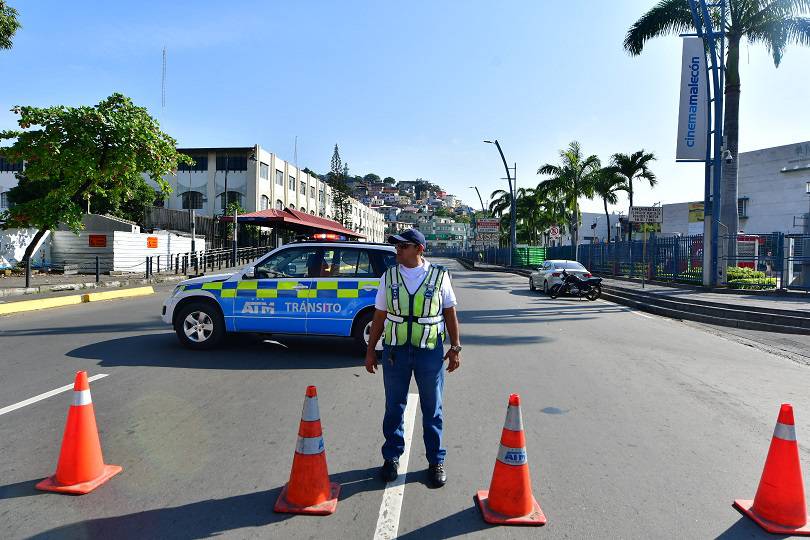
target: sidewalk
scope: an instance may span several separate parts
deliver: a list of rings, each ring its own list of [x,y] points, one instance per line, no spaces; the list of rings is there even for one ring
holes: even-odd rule
[[[0,301],[6,302],[24,299],[19,297],[25,296],[27,300],[32,295],[55,295],[59,293],[87,289],[125,287],[164,283],[171,283],[194,277],[193,271],[189,274],[177,274],[166,272],[152,275],[147,281],[143,272],[120,275],[100,275],[100,283],[95,283],[95,275],[79,274],[80,275],[40,274],[31,276],[31,287],[25,289],[25,276],[0,277]],[[247,264],[225,268],[204,271],[200,267],[200,275],[209,275],[223,273],[233,273]]]
[[[602,285],[606,288],[614,288],[631,290],[640,293],[652,294],[673,300],[709,302],[715,304],[727,304],[733,306],[744,306],[762,309],[786,311],[800,311],[810,315],[810,297],[807,293],[790,291],[775,294],[751,293],[743,291],[714,292],[699,287],[669,286],[659,283],[645,283],[643,288],[640,281],[633,280],[617,279],[603,277]]]

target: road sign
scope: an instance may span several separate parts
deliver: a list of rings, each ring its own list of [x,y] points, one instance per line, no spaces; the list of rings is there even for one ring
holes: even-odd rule
[[[549,231],[550,233],[550,237],[554,239],[556,239],[561,237],[560,230],[558,226],[552,226]]]
[[[500,233],[500,218],[483,218],[477,220],[476,224],[477,232],[480,233]]]
[[[634,223],[662,223],[662,207],[658,206],[650,207],[634,206],[630,208],[629,220]]]

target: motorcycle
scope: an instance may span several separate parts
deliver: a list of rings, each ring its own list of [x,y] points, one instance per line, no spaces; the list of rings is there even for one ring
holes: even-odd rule
[[[573,274],[569,274],[563,269],[562,273],[563,283],[553,285],[549,290],[549,295],[553,300],[562,294],[568,293],[582,298],[584,295],[589,301],[594,301],[600,297],[601,293],[601,284],[602,278],[593,277],[583,280]]]

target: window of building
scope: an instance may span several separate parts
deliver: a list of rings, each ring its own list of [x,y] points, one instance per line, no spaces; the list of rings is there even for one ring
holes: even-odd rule
[[[283,171],[277,170],[276,171],[276,185],[281,186],[285,185],[284,184],[284,175]]]
[[[187,191],[182,193],[182,209],[202,209],[204,201],[203,193],[196,191]]]
[[[262,195],[261,197],[260,208],[262,210],[267,210],[269,207],[269,199],[266,195]]]
[[[0,194],[0,208],[4,208],[2,209],[8,208],[8,192],[3,192],[1,193]]]
[[[296,181],[295,177],[291,176],[289,176],[289,184],[288,186],[291,191],[295,191],[296,187]]]
[[[283,203],[281,200],[277,200],[275,204],[275,209],[278,210],[283,210]]]
[[[738,218],[747,218],[747,204],[749,199],[747,197],[738,198]]]
[[[300,209],[299,210],[304,213],[306,213],[306,211],[304,207],[300,207]]]
[[[221,171],[247,171],[247,156],[231,155],[216,156],[216,170]]]
[[[320,202],[324,202],[324,190],[322,189],[320,189],[318,193],[318,201]]]
[[[295,206],[292,202],[289,206],[290,208],[294,210],[295,208]]]
[[[236,203],[241,206],[242,204],[242,194],[238,192],[229,190],[227,193],[227,204],[223,193],[218,194],[218,198],[220,201],[220,209],[225,210],[230,203]]]
[[[319,217],[324,218],[325,216],[324,212],[319,212]]]
[[[269,165],[265,163],[261,162],[260,163],[260,178],[263,179],[269,179]]]
[[[195,162],[191,164],[178,164],[178,171],[188,172],[191,171],[199,172],[200,171],[208,171],[208,157],[205,155],[188,155]]]
[[[313,210],[311,210],[310,213],[311,215],[315,215],[315,211]]]
[[[306,196],[306,183],[302,180],[300,183],[300,194]]]
[[[313,199],[315,199],[316,195],[316,191],[314,186],[311,186],[310,189],[310,197]]]
[[[0,172],[19,172],[23,170],[23,162],[19,161],[12,161],[4,157],[0,157]]]

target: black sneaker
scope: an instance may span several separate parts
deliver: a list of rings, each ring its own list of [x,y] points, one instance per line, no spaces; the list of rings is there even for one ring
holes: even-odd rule
[[[385,460],[383,465],[380,470],[380,475],[382,479],[386,482],[392,482],[398,478],[399,459],[392,459],[390,460]]]
[[[444,486],[447,480],[447,477],[444,466],[444,462],[432,465],[429,466],[429,479],[432,486],[438,488]]]

